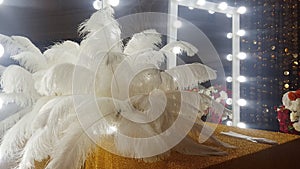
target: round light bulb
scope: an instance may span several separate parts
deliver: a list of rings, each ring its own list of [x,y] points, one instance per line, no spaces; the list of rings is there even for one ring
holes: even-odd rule
[[[229,5],[225,2],[221,2],[218,6],[218,8],[222,10],[226,10],[228,6]]]
[[[247,127],[245,123],[241,122],[240,121],[237,125],[237,127],[242,128],[246,128]]]
[[[181,52],[181,48],[177,46],[175,46],[172,50],[173,53],[176,54],[180,54]]]
[[[204,6],[206,2],[206,0],[199,0],[195,3],[200,6]]]
[[[232,61],[233,56],[231,55],[233,54],[228,54],[226,57],[226,58],[228,61]]]
[[[232,105],[232,99],[231,98],[227,98],[229,99],[225,99],[227,100],[225,101],[227,105]]]
[[[4,45],[0,44],[0,57],[2,57],[3,56],[5,51],[3,46]]]
[[[238,8],[237,11],[239,14],[243,14],[246,13],[247,10],[245,6],[242,6]]]
[[[119,0],[108,0],[108,2],[110,5],[115,7],[119,5]]]
[[[213,14],[215,13],[215,11],[209,10],[208,9],[208,13]]]
[[[229,39],[233,38],[232,37],[232,33],[227,33],[226,37]]]
[[[231,81],[232,83],[232,77],[230,76],[226,78],[226,81],[230,83]]]
[[[239,106],[246,106],[247,105],[247,101],[244,99],[239,99],[237,102]]]
[[[228,126],[232,126],[232,121],[227,121],[226,124]]]
[[[237,33],[238,36],[244,36],[246,33],[246,31],[244,30],[239,30]]]
[[[175,28],[179,28],[182,27],[182,22],[178,20],[174,21],[174,26]]]
[[[244,76],[240,76],[236,79],[240,82],[242,82],[242,83],[247,81],[247,78]]]
[[[93,3],[93,5],[94,9],[99,10],[102,8],[102,1],[98,0],[95,0]]]
[[[232,18],[232,15],[230,14],[226,14],[227,19],[228,18]]]
[[[242,60],[246,59],[247,57],[246,53],[242,52],[240,52],[237,57]]]

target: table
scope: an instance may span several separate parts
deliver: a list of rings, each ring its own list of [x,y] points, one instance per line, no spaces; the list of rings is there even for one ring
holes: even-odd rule
[[[273,169],[290,168],[294,167],[297,163],[300,153],[300,136],[281,133],[277,132],[273,132],[251,129],[243,129],[222,125],[218,125],[215,132],[216,136],[221,140],[236,146],[236,149],[220,148],[228,152],[228,156],[211,156],[205,157],[188,155],[184,155],[174,152],[172,152],[170,157],[162,161],[151,163],[147,163],[137,160],[118,156],[110,153],[104,150],[99,147],[93,151],[93,152],[88,158],[83,169],[220,169],[248,169],[252,168],[261,169],[266,169],[275,168]],[[222,131],[232,131],[252,136],[268,138],[279,142],[279,145],[273,146],[265,144],[255,143],[248,141],[219,134]],[[42,169],[44,165],[44,161],[43,163],[37,163],[36,168]]]

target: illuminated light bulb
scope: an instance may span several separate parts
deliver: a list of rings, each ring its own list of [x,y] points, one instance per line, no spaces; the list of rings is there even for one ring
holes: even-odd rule
[[[232,99],[231,98],[227,98],[229,99],[225,99],[227,100],[225,101],[227,105],[232,105]]]
[[[237,102],[239,106],[246,106],[247,105],[247,101],[244,99],[239,99]]]
[[[284,86],[287,90],[289,88],[289,84],[285,84]]]
[[[180,54],[181,52],[181,48],[177,46],[175,46],[172,50],[173,53],[176,54]]]
[[[206,2],[206,0],[199,0],[195,3],[200,6],[204,6]]]
[[[240,76],[236,79],[240,82],[246,82],[247,80],[245,76]]]
[[[236,56],[241,60],[243,60],[247,58],[247,57],[246,53],[242,52],[241,52]]]
[[[228,54],[226,57],[226,58],[228,61],[232,61],[233,57],[232,54]]]
[[[208,9],[208,13],[213,14],[215,13],[215,11],[209,10]]]
[[[178,20],[174,21],[174,26],[175,28],[179,28],[182,27],[182,22]]]
[[[227,33],[226,37],[229,39],[233,38],[232,37],[232,33]]]
[[[244,36],[246,33],[246,31],[244,30],[239,30],[237,33],[238,36]]]
[[[2,109],[4,102],[1,97],[0,99],[0,109]]]
[[[192,7],[191,7],[187,7],[191,10],[195,9]]]
[[[226,14],[227,19],[228,18],[232,18],[232,15],[230,14]]]
[[[117,127],[113,126],[110,126],[107,130],[107,134],[112,134],[116,132],[117,132],[118,128],[117,130]]]
[[[226,124],[228,126],[232,126],[232,121],[227,121]]]
[[[4,1],[5,0],[0,0],[0,6]]]
[[[287,76],[290,74],[289,71],[284,71],[284,75]]]
[[[3,46],[4,45],[0,44],[0,57],[2,57],[3,56],[5,51]]]
[[[222,10],[226,10],[228,6],[229,5],[225,2],[221,2],[218,6],[219,9]]]
[[[119,5],[119,0],[108,0],[108,2],[110,5],[115,7]]]
[[[242,128],[246,128],[247,127],[245,123],[241,122],[240,121],[237,125],[237,127]]]
[[[247,10],[245,6],[242,6],[238,8],[237,11],[239,14],[243,14],[246,13]]]
[[[230,76],[226,78],[226,81],[230,83],[231,81],[232,83],[232,77]]]
[[[93,3],[93,5],[94,9],[99,10],[102,8],[102,1],[98,0],[95,0]]]

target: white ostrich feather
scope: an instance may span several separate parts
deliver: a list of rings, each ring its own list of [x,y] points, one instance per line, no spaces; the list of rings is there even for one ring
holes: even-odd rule
[[[200,83],[206,82],[207,81],[216,79],[217,76],[215,71],[207,66],[199,63],[192,63],[194,64],[189,64],[177,66],[173,68],[166,70],[166,74],[167,73],[172,76],[177,83],[178,83],[181,88],[188,86],[190,86]]]
[[[49,99],[50,98],[40,98],[35,105],[32,111],[26,114],[11,128],[7,131],[3,138],[3,140],[0,146],[0,159],[3,160],[18,162],[22,155],[22,150],[25,145],[27,140],[31,137],[32,133],[31,124],[32,120],[40,109]]]
[[[76,169],[80,169],[83,165],[88,155],[95,146],[96,144],[87,136],[82,128],[82,126],[77,121],[70,125],[68,129],[63,132],[66,133],[62,139],[58,142],[51,156],[51,160],[47,166],[46,168],[51,169],[60,169],[65,168]]]
[[[11,36],[12,40],[13,40],[21,45],[25,48],[27,49],[24,51],[30,51],[37,54],[41,54],[41,51],[27,38],[23,36]]]
[[[85,57],[80,61],[89,63],[95,61],[99,61],[103,57],[109,52],[117,52],[121,53],[123,49],[123,45],[121,39],[121,33],[119,25],[116,21],[113,16],[113,9],[109,7],[98,11],[91,16],[88,20],[81,24],[79,29],[80,33],[85,35],[84,40],[80,44],[80,57]]]
[[[0,75],[1,77],[6,68],[5,66],[0,65]]]
[[[124,55],[120,53],[108,53],[108,54],[104,56],[98,64],[96,71],[96,77],[95,86],[96,96],[99,97],[111,97],[111,86],[113,77],[116,70],[119,64],[123,61],[124,57]]]
[[[38,96],[37,92],[34,87],[34,82],[31,73],[28,72],[28,71],[21,67],[16,65],[12,65],[8,67],[7,67],[3,73],[2,77],[1,78],[1,85],[5,93],[21,93],[25,95],[29,99],[34,99],[38,98]]]
[[[94,33],[99,30],[108,25],[110,25],[117,26],[118,24],[114,18],[113,16],[114,12],[113,8],[109,7],[99,10],[93,14],[92,15],[91,17],[84,22],[80,24],[79,29],[79,30],[82,35],[86,35],[86,37],[92,36],[91,35],[93,33]],[[90,32],[91,34],[89,34]]]
[[[75,42],[68,40],[61,43],[58,43],[52,46],[44,52],[44,55],[47,60],[48,66],[51,66],[57,64],[68,63],[77,64],[79,57],[79,44]]]
[[[26,107],[12,115],[6,118],[0,122],[0,140],[2,140],[2,138],[6,131],[8,130],[20,120],[25,114],[29,113],[32,109],[32,108],[33,107],[30,106]]]
[[[10,57],[13,59],[17,61],[22,67],[26,69],[30,72],[33,73],[39,70],[44,69],[48,66],[47,65],[46,60],[42,54],[35,53],[25,51],[27,52],[22,52],[16,55]]]
[[[61,138],[65,135],[64,131],[68,128],[70,124],[77,120],[77,117],[74,111],[73,104],[73,96],[68,96],[66,97],[62,97],[51,100],[46,104],[41,109],[32,124],[34,132],[29,140],[28,140],[26,145],[23,150],[23,154],[22,159],[19,165],[19,169],[25,169],[29,166],[34,167],[34,161],[41,161],[51,155],[55,145],[56,145]]]
[[[36,101],[36,98],[32,98],[28,97],[28,95],[21,93],[0,93],[0,97],[3,101],[4,106],[5,104],[14,103],[19,106],[23,108],[29,106],[33,105]]]
[[[131,55],[127,57],[127,61],[129,62],[131,66],[136,67],[141,67],[147,65],[153,65],[158,68],[160,69],[164,69],[164,64],[166,60],[166,58],[164,54],[162,52],[153,50],[154,49],[146,48],[148,49],[138,51]]]
[[[31,41],[28,38],[19,36],[13,36],[11,37],[0,34],[0,42],[4,47],[7,53],[9,53],[10,56],[18,54],[25,51],[28,51],[39,54],[41,53],[39,49],[33,45]]]
[[[159,34],[156,30],[152,29],[148,29],[150,30],[146,30],[140,33],[134,34],[133,36],[127,44],[125,48],[124,49],[124,53],[128,55],[131,55],[142,50],[150,48],[151,49],[155,50],[159,50],[158,45],[160,45],[162,41],[161,38],[161,34]]]
[[[72,92],[84,94],[93,92],[92,91],[93,84],[92,82],[94,75],[87,69],[86,68],[67,63],[62,63],[64,64],[59,64],[55,65],[45,72],[44,76],[42,77],[41,82],[39,85],[40,87],[38,91],[42,94],[48,96],[68,95],[72,94]],[[78,91],[72,91],[72,85],[76,82],[76,90]],[[73,74],[75,79],[79,79],[82,81],[78,81],[74,82],[73,84]]]
[[[176,41],[169,43],[162,48],[161,47],[161,51],[168,53],[173,53],[173,49],[176,47],[180,49],[181,52],[186,52],[188,56],[192,56],[196,54],[198,51],[198,49],[191,44],[187,42],[181,41]]]

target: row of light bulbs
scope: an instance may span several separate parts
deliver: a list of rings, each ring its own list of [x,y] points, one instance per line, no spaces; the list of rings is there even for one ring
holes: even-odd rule
[[[228,8],[228,4],[226,2],[222,2],[218,4],[217,8],[221,10],[226,10]],[[238,10],[236,12],[240,14],[242,14],[246,13],[247,10],[246,7],[242,6],[236,9]],[[206,0],[198,0],[196,3],[196,5],[200,6],[204,6],[206,4]],[[210,14],[214,14],[216,12],[212,10],[208,10],[208,11]],[[229,18],[233,17],[229,14],[227,14],[225,15]],[[192,10],[193,8],[194,7],[190,7],[188,8]],[[177,0],[178,2],[183,0]]]
[[[102,0],[95,0],[93,3],[93,7],[97,10],[98,10],[102,9],[103,5],[103,4]],[[107,3],[110,5],[115,7],[119,5],[120,1],[121,0],[107,0]]]

